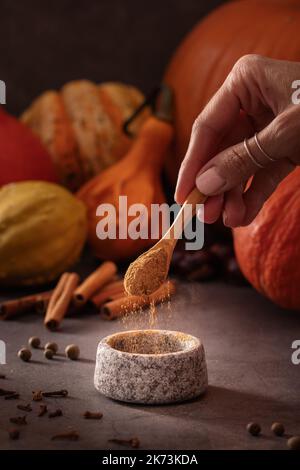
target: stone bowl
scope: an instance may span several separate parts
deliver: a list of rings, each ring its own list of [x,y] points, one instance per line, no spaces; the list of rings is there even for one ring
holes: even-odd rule
[[[116,333],[101,340],[98,346],[94,379],[95,388],[104,395],[115,400],[133,403],[148,404],[164,404],[184,401],[195,398],[205,392],[208,384],[207,371],[204,348],[200,340],[193,336],[181,332],[162,330],[135,330],[124,332]]]

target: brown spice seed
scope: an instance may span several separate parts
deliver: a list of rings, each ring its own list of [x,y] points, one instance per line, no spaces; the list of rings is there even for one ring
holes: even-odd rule
[[[277,436],[283,436],[284,432],[285,434],[285,429],[283,424],[278,422],[274,422],[271,427],[271,431]]]
[[[9,437],[11,440],[15,440],[19,439],[20,435],[20,431],[19,430],[14,428],[15,429],[11,429],[7,432],[9,433]]]
[[[98,419],[98,420],[102,418],[103,416],[104,415],[100,412],[94,412],[86,411],[83,416],[84,416],[85,419]]]
[[[58,409],[48,414],[49,418],[53,418],[62,416],[63,414],[62,410],[60,409]]]
[[[14,424],[21,425],[26,425],[27,423],[27,419],[25,414],[24,416],[22,416],[14,417],[10,418],[10,422]]]
[[[51,437],[51,440],[70,440],[74,441],[79,439],[79,433],[76,431],[70,431],[68,432],[57,434]]]
[[[127,440],[123,439],[109,439],[109,442],[125,446],[128,446],[132,448],[139,448],[140,446],[140,442],[138,438],[132,438]]]
[[[40,404],[40,409],[38,413],[38,417],[42,417],[43,416],[47,413],[48,409],[47,410],[47,405],[43,404],[41,406]]]
[[[22,411],[31,412],[32,410],[32,408],[30,404],[26,404],[26,405],[19,404],[18,406],[17,404],[17,408]]]
[[[17,392],[6,396],[5,395],[5,400],[18,399],[20,398],[19,392],[18,394]]]
[[[41,401],[43,398],[43,394],[41,390],[37,390],[39,391],[33,391],[32,394],[33,394],[32,396],[32,400],[35,401]]]
[[[258,436],[259,435],[261,431],[261,427],[258,423],[252,422],[247,424],[247,431],[252,435],[254,436]]]
[[[0,396],[5,396],[14,395],[18,392],[15,391],[12,391],[0,388]]]

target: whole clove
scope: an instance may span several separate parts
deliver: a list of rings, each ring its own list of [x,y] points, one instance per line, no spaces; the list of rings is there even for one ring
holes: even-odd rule
[[[0,396],[5,396],[14,395],[18,392],[14,391],[7,390],[0,388],[0,389]]]
[[[47,413],[48,409],[47,410],[47,405],[43,404],[41,404],[40,407],[38,414],[38,417],[42,417],[43,416]]]
[[[49,418],[53,418],[62,416],[63,414],[62,410],[60,409],[58,409],[48,414]]]
[[[51,440],[69,440],[74,441],[79,439],[79,433],[76,431],[70,431],[68,432],[57,434],[51,437]]]
[[[43,397],[64,397],[68,396],[68,391],[65,389],[63,389],[61,390],[49,392],[41,392]]]
[[[104,415],[100,412],[94,412],[86,411],[83,416],[84,416],[85,419],[93,419],[98,420],[102,418],[103,416]]]
[[[10,422],[14,424],[21,425],[26,425],[27,423],[27,419],[25,414],[24,416],[22,416],[14,417],[10,418]]]
[[[26,404],[26,405],[19,404],[18,406],[17,404],[17,408],[22,411],[29,412],[33,411],[32,410],[32,408],[30,404]]]
[[[18,429],[14,428],[8,431],[9,437],[11,440],[15,440],[19,439],[20,435],[20,431]]]
[[[39,391],[33,391],[32,394],[32,400],[35,401],[41,401],[43,398],[43,394],[41,390],[37,390]]]
[[[5,400],[19,399],[20,398],[20,394],[16,392],[17,393],[15,393],[8,395],[5,396]]]
[[[110,442],[121,445],[126,446],[133,448],[139,448],[140,446],[140,442],[138,438],[132,438],[127,440],[123,439],[109,439],[109,443]]]

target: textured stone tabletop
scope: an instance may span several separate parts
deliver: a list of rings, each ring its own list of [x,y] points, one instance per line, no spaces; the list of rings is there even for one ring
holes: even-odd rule
[[[280,421],[284,423],[289,434],[300,434],[300,367],[291,363],[291,344],[296,339],[300,339],[300,313],[286,312],[274,306],[251,289],[212,283],[210,284],[183,284],[172,302],[172,312],[165,307],[159,310],[159,326],[190,333],[201,338],[206,351],[209,379],[209,386],[207,394],[198,400],[177,405],[165,406],[146,406],[130,405],[112,401],[100,395],[93,387],[94,363],[98,341],[105,336],[134,325],[124,325],[122,321],[107,322],[94,315],[66,319],[60,332],[51,334],[45,330],[39,317],[33,314],[16,321],[0,323],[0,338],[7,343],[7,365],[0,366],[0,372],[7,375],[6,380],[0,379],[0,388],[15,389],[21,393],[22,401],[0,399],[0,449],[116,449],[121,447],[110,443],[108,439],[138,437],[144,449],[286,449],[286,439],[272,437],[269,428],[273,421]],[[69,397],[64,399],[47,399],[48,409],[62,408],[64,416],[52,419],[36,417],[39,403],[33,403],[34,410],[27,414],[28,425],[21,427],[21,438],[17,441],[9,441],[7,433],[10,417],[25,414],[16,409],[16,404],[30,401],[32,389],[51,390],[65,388],[69,390]],[[75,343],[80,346],[82,353],[80,362],[72,362],[62,357],[47,362],[41,351],[34,351],[32,363],[22,363],[15,354],[32,334],[40,336],[43,342],[53,340],[63,349],[67,344]],[[74,428],[81,434],[78,442],[57,442],[50,439],[53,434]],[[252,420],[260,421],[263,429],[262,437],[253,438],[245,432],[245,425]],[[103,412],[102,421],[83,420],[82,415],[86,410]],[[146,311],[141,322],[148,327],[148,317]]]

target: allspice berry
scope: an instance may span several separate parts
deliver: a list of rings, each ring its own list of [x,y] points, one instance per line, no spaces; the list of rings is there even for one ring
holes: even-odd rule
[[[30,350],[26,348],[23,348],[18,351],[18,357],[22,360],[26,362],[30,361],[32,354]]]
[[[258,423],[252,422],[250,423],[248,423],[246,428],[249,433],[253,436],[257,436],[259,435],[261,431],[261,427]]]
[[[280,437],[281,436],[283,436],[285,429],[283,424],[278,422],[274,422],[271,427],[271,432],[272,430],[273,434]]]
[[[53,352],[55,355],[58,351],[58,345],[56,343],[52,342],[48,342],[45,346],[44,350],[49,350],[49,349],[53,351]]]
[[[38,349],[40,347],[41,343],[41,341],[39,337],[33,336],[34,337],[30,337],[28,341],[29,346],[35,349]]]
[[[44,354],[45,358],[50,360],[53,359],[54,355],[54,353],[52,349],[45,349]]]
[[[300,450],[300,436],[294,436],[290,438],[289,438],[287,442],[287,445],[290,450]]]
[[[76,360],[79,358],[80,354],[80,350],[78,346],[74,344],[70,344],[72,345],[68,345],[65,350],[65,353],[68,358],[72,360]]]

